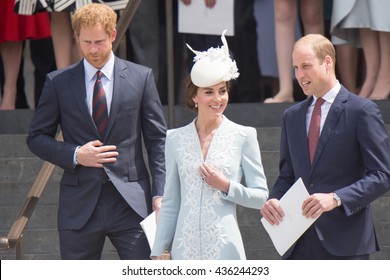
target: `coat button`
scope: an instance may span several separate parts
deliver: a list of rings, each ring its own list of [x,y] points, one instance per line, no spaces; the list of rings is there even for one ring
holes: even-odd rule
[[[309,184],[309,188],[313,188],[314,186],[314,184]]]

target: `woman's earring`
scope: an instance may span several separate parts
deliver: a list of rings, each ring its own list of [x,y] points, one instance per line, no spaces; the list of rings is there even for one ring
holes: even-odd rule
[[[198,103],[195,103],[194,107],[195,105],[195,108],[198,108]]]

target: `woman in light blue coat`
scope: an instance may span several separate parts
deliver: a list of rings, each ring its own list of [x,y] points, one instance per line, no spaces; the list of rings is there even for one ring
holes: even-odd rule
[[[226,118],[223,114],[229,99],[230,80],[237,78],[239,74],[235,62],[231,60],[223,32],[222,39],[224,45],[220,48],[212,48],[204,52],[198,52],[191,49],[196,55],[194,65],[187,83],[187,106],[198,112],[197,116],[189,125],[168,131],[165,150],[166,160],[166,185],[161,209],[158,216],[157,229],[155,240],[151,255],[153,259],[159,259],[164,250],[170,250],[172,259],[193,259],[197,260],[214,259],[246,259],[244,247],[237,220],[236,205],[260,209],[269,196],[255,128],[239,125]],[[244,175],[245,185],[240,182]]]

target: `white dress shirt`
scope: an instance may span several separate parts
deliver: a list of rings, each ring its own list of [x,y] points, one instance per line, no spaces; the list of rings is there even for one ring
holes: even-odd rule
[[[106,64],[101,69],[98,69],[93,66],[85,59],[84,60],[85,81],[86,89],[86,101],[89,111],[89,112],[92,117],[92,112],[93,90],[96,79],[96,71],[100,70],[103,74],[101,81],[105,92],[107,104],[108,114],[109,116],[111,105],[113,92],[114,62],[115,58],[113,53],[111,52],[110,58]]]
[[[321,107],[321,113],[320,134],[321,132],[324,124],[329,111],[331,106],[333,103],[337,95],[340,90],[341,86],[338,80],[337,82],[333,88],[329,91],[322,97],[325,101]],[[306,115],[306,130],[308,136],[308,132],[311,118],[314,107],[314,105],[317,99],[317,97],[313,96],[313,101],[311,105],[308,108]]]

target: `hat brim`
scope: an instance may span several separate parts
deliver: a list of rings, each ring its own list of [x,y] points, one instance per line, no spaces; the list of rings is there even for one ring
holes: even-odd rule
[[[199,87],[207,87],[215,85],[219,83],[223,82],[229,71],[229,67],[224,63],[220,61],[212,61],[207,57],[196,62],[192,68],[191,73],[191,79],[194,84]]]

